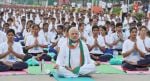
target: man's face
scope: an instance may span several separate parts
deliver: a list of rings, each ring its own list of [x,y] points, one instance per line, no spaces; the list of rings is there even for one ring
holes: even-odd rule
[[[93,19],[93,23],[95,26],[98,22],[97,19]]]
[[[14,34],[11,32],[7,34],[7,38],[9,41],[13,41],[14,37]]]
[[[122,32],[122,27],[120,26],[116,28],[117,33],[118,32]]]
[[[34,34],[38,34],[38,33],[40,29],[36,26],[36,27],[33,28],[33,30]]]
[[[94,35],[98,35],[99,33],[99,29],[97,28],[95,28],[92,30],[93,34]]]
[[[5,31],[8,31],[9,29],[9,25],[4,25],[3,27]]]
[[[48,25],[44,25],[46,26],[43,26],[43,30],[46,32],[48,32]]]
[[[58,27],[57,28],[57,32],[58,34],[62,34],[63,33],[63,29],[62,29]]]
[[[79,27],[80,28],[78,29],[83,31],[84,29],[84,24],[83,24]]]
[[[147,32],[146,28],[142,28],[140,31],[140,33],[142,36],[146,36]]]
[[[26,24],[26,21],[23,21],[21,22],[23,26],[24,25]]]
[[[70,39],[74,41],[77,41],[79,38],[79,32],[76,30],[72,30],[69,35]]]
[[[135,29],[133,29],[130,34],[131,37],[136,38],[137,34],[137,30]]]

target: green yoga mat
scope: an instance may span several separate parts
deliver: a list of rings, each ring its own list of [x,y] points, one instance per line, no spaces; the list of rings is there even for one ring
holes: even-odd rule
[[[90,77],[83,77],[71,78],[64,78],[60,77],[54,72],[53,74],[54,78],[58,81],[94,81],[94,79]]]
[[[113,67],[110,65],[105,64],[107,65],[103,65],[97,66],[96,74],[97,73],[99,73],[104,74],[102,73],[107,74],[124,74],[126,73],[122,71]]]
[[[43,68],[43,71],[41,71],[41,66],[29,66],[27,70],[28,74],[36,74],[34,75],[39,74],[48,74],[49,72],[54,70],[53,67],[53,65],[51,64],[45,64]]]
[[[123,56],[121,55],[116,56],[120,59],[123,59]]]

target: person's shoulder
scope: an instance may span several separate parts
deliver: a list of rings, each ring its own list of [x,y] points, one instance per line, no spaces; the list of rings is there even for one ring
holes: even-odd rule
[[[109,35],[110,36],[117,36],[117,33],[115,32]]]
[[[89,41],[93,40],[93,36],[88,36],[87,39],[87,41]]]
[[[93,39],[93,36],[91,35],[86,38],[90,39]]]
[[[63,37],[58,40],[62,41],[67,41],[68,38],[64,37]]]
[[[44,34],[44,32],[45,31],[41,30],[40,29],[39,34]]]
[[[146,40],[150,41],[150,36],[149,38],[147,35]]]
[[[32,34],[28,34],[27,37],[29,39],[33,38],[33,35]]]
[[[7,42],[2,42],[1,44],[0,42],[0,47],[8,45],[7,44]]]
[[[69,39],[67,38],[62,38],[58,41],[61,42],[62,47],[64,44],[64,46],[68,45],[69,41],[68,43]]]
[[[127,39],[123,42],[126,43],[130,43],[133,42],[129,39]]]
[[[85,41],[81,40],[80,40],[82,44],[84,47],[88,45],[87,44]]]
[[[6,35],[6,33],[0,30],[0,34],[2,35]]]

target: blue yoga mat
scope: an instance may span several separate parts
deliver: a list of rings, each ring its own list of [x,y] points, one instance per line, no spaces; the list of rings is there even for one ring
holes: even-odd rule
[[[55,72],[53,73],[52,73],[54,78],[58,81],[94,81],[94,79],[90,77],[83,77],[71,78],[67,78],[59,77]]]

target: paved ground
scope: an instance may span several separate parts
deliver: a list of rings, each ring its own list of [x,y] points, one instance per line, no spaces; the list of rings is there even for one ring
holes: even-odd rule
[[[150,75],[126,75],[112,74],[96,74],[92,75],[95,80],[96,81],[150,81]],[[19,75],[17,76],[0,76],[0,81],[56,81],[51,77],[50,77],[47,75]]]

